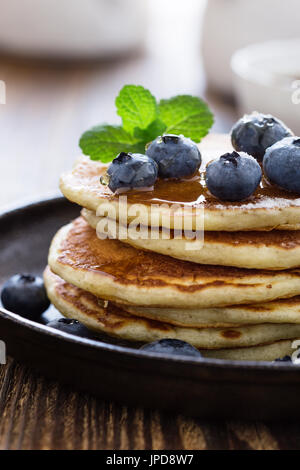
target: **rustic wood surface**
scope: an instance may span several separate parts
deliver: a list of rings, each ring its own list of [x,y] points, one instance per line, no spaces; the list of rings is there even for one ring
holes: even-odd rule
[[[72,449],[141,450],[145,449],[162,450],[184,449],[189,450],[285,450],[300,449],[300,428],[298,424],[269,424],[257,422],[249,423],[232,421],[220,422],[204,421],[200,419],[159,412],[158,410],[147,410],[117,405],[108,401],[102,401],[86,394],[78,393],[55,382],[50,381],[10,359],[5,367],[0,365],[0,449],[10,450],[25,449]]]
[[[113,100],[123,83],[140,83],[150,88],[157,97],[167,97],[178,93],[205,94],[205,84],[200,59],[200,50],[196,38],[187,35],[187,31],[195,30],[196,15],[185,13],[184,21],[174,15],[172,19],[172,29],[168,32],[162,11],[162,2],[152,1],[157,9],[152,11],[152,35],[144,50],[116,61],[69,64],[0,57],[0,80],[5,80],[7,91],[7,104],[0,106],[0,134],[1,138],[0,171],[0,207],[29,198],[43,197],[47,192],[56,192],[59,174],[71,165],[78,152],[78,137],[86,128],[101,121],[116,122]],[[9,359],[8,364],[0,367],[0,449],[285,449],[300,448],[300,427],[296,424],[287,426],[258,423],[226,422],[209,422],[191,418],[117,405],[82,394],[37,375],[31,370]],[[216,115],[215,131],[228,131],[236,117],[235,110],[229,105],[212,96],[206,96]],[[162,21],[164,38],[157,34]],[[175,60],[170,50],[176,51],[181,60]]]

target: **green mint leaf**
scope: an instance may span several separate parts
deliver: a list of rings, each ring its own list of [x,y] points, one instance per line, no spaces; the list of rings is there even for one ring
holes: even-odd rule
[[[179,95],[167,100],[160,100],[159,106],[150,91],[141,86],[131,85],[125,85],[120,92],[116,100],[117,113],[122,119],[123,126],[113,126],[105,124],[93,128],[84,133],[80,140],[80,146],[84,154],[89,155],[92,160],[99,160],[103,162],[109,162],[121,152],[145,153],[145,145],[164,133],[182,134],[198,143],[207,133],[213,123],[213,116],[206,103],[199,98],[187,95]]]
[[[134,130],[134,135],[138,140],[144,142],[146,146],[146,144],[152,141],[158,136],[163,134],[166,129],[166,126],[161,120],[157,119],[151,123],[146,129],[141,129],[137,127]]]
[[[131,85],[125,85],[121,90],[116,100],[117,114],[122,118],[123,128],[129,133],[133,134],[135,128],[145,129],[158,117],[158,109],[155,97],[150,92],[150,91],[141,86]]]
[[[79,144],[84,154],[89,155],[92,160],[99,160],[105,163],[109,162],[117,156],[121,152],[144,153],[145,146],[143,142],[139,142],[137,138],[132,136],[121,127],[120,126],[100,125],[89,130],[84,133],[81,138]]]
[[[213,116],[206,103],[199,98],[188,95],[179,95],[167,100],[160,100],[159,107],[160,119],[166,124],[166,128],[165,132],[179,135],[181,134],[192,139],[193,141],[198,142],[207,134],[214,121]]]

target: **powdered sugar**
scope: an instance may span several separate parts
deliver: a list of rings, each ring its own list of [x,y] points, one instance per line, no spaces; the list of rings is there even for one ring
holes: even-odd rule
[[[239,209],[237,210],[244,209],[250,210],[253,209],[274,209],[278,208],[279,209],[289,207],[294,207],[292,206],[299,207],[300,205],[300,198],[294,199],[279,198],[275,197],[274,198],[268,197],[263,197],[253,202],[249,201],[249,202],[245,201],[245,202],[238,205],[237,204],[227,205],[217,204],[213,207],[216,209]]]

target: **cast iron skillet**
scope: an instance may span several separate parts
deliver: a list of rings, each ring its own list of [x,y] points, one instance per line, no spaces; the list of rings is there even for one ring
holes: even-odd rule
[[[0,307],[0,339],[5,341],[9,355],[31,366],[50,378],[59,380],[77,389],[87,391],[106,399],[114,400],[122,403],[174,410],[195,416],[221,418],[272,419],[295,419],[300,417],[299,397],[300,393],[300,368],[290,363],[261,363],[175,357],[144,352],[125,342],[119,343],[105,335],[98,340],[85,339],[57,331],[41,324],[27,320]],[[63,198],[58,197],[29,204],[0,214],[0,284],[17,272],[41,274],[47,262],[47,254],[50,242],[56,231],[79,214],[79,208]]]

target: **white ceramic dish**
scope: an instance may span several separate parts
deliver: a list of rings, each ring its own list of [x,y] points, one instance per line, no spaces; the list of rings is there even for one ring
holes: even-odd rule
[[[296,134],[300,135],[300,39],[293,39],[295,40],[273,41],[249,46],[238,51],[233,56],[231,62],[231,66],[233,73],[233,85],[239,108],[240,113],[248,113],[254,110],[275,115],[284,121]]]
[[[147,20],[147,2],[138,0],[16,0],[0,0],[0,49],[10,52],[35,56],[42,56],[58,58],[107,57],[126,52],[140,46],[145,37],[145,27]]]
[[[299,36],[299,26],[300,4],[299,0],[208,0],[204,17],[202,40],[203,59],[208,83],[210,87],[225,94],[233,94],[230,65],[230,60],[234,52],[251,44],[274,40],[289,39]]]

